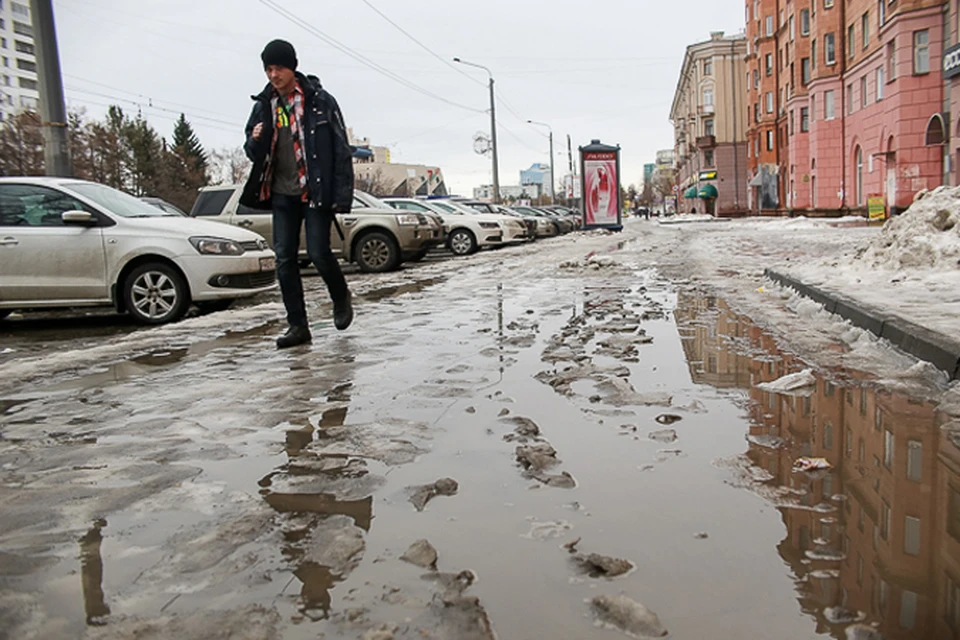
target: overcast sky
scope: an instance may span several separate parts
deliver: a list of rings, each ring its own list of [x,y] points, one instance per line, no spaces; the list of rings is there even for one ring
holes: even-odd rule
[[[654,161],[655,150],[673,147],[669,110],[686,46],[707,39],[713,29],[733,33],[743,30],[743,0],[368,0],[206,0],[55,0],[55,12],[68,105],[85,107],[96,118],[113,102],[134,113],[141,104],[144,116],[168,139],[176,116],[184,110],[206,149],[241,146],[252,95],[266,84],[259,55],[270,38],[285,38],[296,46],[302,72],[318,75],[325,86],[339,101],[347,123],[358,136],[390,148],[393,161],[440,166],[452,191],[472,196],[472,187],[491,182],[491,159],[474,153],[473,136],[489,132],[487,77],[483,70],[446,65],[376,13],[369,4],[446,61],[456,56],[491,68],[496,82],[501,185],[518,184],[520,170],[549,159],[546,130],[526,124],[528,118],[551,124],[555,137],[557,177],[567,172],[566,135],[572,136],[573,150],[594,138],[623,147],[623,186],[642,181],[642,164]],[[362,63],[323,39],[324,35],[417,88],[421,93]],[[297,25],[268,3],[280,4],[307,25]]]

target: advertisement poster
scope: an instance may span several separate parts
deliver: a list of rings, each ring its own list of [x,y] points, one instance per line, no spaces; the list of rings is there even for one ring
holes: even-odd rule
[[[617,151],[583,151],[583,172],[585,219],[585,225],[619,225],[619,179],[617,173]]]
[[[868,212],[870,220],[884,220],[886,216],[885,199],[883,196],[870,196],[868,199]]]

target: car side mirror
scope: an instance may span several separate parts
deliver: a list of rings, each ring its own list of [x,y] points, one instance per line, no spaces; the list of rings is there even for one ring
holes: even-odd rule
[[[93,215],[89,212],[77,210],[72,210],[61,213],[61,218],[64,224],[83,225],[90,225],[95,223],[96,221]]]

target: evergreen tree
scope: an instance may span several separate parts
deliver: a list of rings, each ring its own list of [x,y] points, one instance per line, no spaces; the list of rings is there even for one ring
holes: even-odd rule
[[[136,119],[125,122],[123,132],[123,143],[129,150],[129,191],[135,196],[155,195],[164,189],[161,183],[162,170],[161,165],[163,158],[161,141],[155,130],[138,114]]]
[[[206,154],[190,124],[182,113],[174,128],[172,143],[174,151],[182,158],[191,171],[205,172],[208,162]]]

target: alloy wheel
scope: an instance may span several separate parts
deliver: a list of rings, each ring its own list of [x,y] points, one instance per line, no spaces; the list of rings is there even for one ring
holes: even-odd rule
[[[372,238],[363,244],[361,251],[361,255],[363,262],[373,268],[381,268],[387,264],[390,259],[391,253],[390,247],[384,241],[379,238]]]
[[[145,271],[137,277],[131,288],[131,296],[133,304],[141,315],[150,320],[158,320],[167,316],[175,309],[179,300],[180,293],[175,282],[165,274],[159,271]]]

